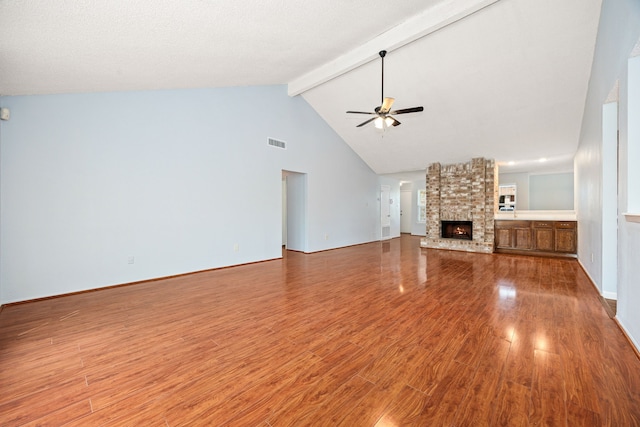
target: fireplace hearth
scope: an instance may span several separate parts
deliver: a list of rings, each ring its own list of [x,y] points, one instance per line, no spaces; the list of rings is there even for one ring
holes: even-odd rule
[[[441,221],[441,237],[451,239],[472,240],[472,229],[473,231],[472,221]]]

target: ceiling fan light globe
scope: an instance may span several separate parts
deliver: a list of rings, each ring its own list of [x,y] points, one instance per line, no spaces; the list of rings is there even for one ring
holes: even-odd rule
[[[394,123],[394,119],[390,117],[386,117],[384,120],[384,124],[388,127],[392,126]]]
[[[374,122],[374,126],[378,129],[383,129],[385,124],[382,118],[381,117],[377,117]]]

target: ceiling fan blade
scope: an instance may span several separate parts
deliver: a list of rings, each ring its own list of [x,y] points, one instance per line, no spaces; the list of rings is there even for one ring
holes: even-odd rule
[[[401,124],[401,122],[400,122],[394,118],[390,116],[387,116],[394,120],[393,121],[392,126],[397,126]]]
[[[348,111],[345,113],[361,114],[374,115],[377,113],[369,112],[353,111]]]
[[[415,107],[411,108],[401,109],[389,112],[389,114],[395,114],[393,115],[410,113],[416,112],[420,112],[424,110],[425,109],[421,106],[419,107]]]
[[[361,127],[377,119],[379,117],[374,117],[356,126],[357,127]]]
[[[385,114],[388,113],[394,101],[394,98],[391,98],[388,97],[384,98],[383,102],[379,110],[379,113]]]

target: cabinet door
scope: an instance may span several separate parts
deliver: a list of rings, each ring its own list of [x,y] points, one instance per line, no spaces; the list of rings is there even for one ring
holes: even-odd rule
[[[554,233],[552,228],[534,228],[535,240],[535,249],[542,251],[554,251]]]
[[[512,228],[497,228],[495,231],[496,247],[499,248],[512,248]]]
[[[572,253],[576,253],[577,249],[576,240],[576,229],[556,229],[555,250],[558,252]]]
[[[514,248],[519,249],[532,249],[532,237],[530,228],[514,228]]]

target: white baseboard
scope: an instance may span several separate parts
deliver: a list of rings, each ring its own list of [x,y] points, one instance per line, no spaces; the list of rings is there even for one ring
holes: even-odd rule
[[[638,343],[629,332],[622,321],[617,315],[615,319],[618,325],[623,331],[627,338],[635,348],[636,352],[640,355],[640,346]]]
[[[577,260],[583,271],[587,276],[594,287],[601,296],[603,295],[602,292],[598,286],[595,281],[591,276],[588,271],[585,267],[580,258],[577,259]]]
[[[589,273],[580,259],[578,257],[578,262],[580,265],[582,269],[589,279],[600,295],[606,299],[616,300],[617,302],[617,292],[601,291],[600,289]]]

